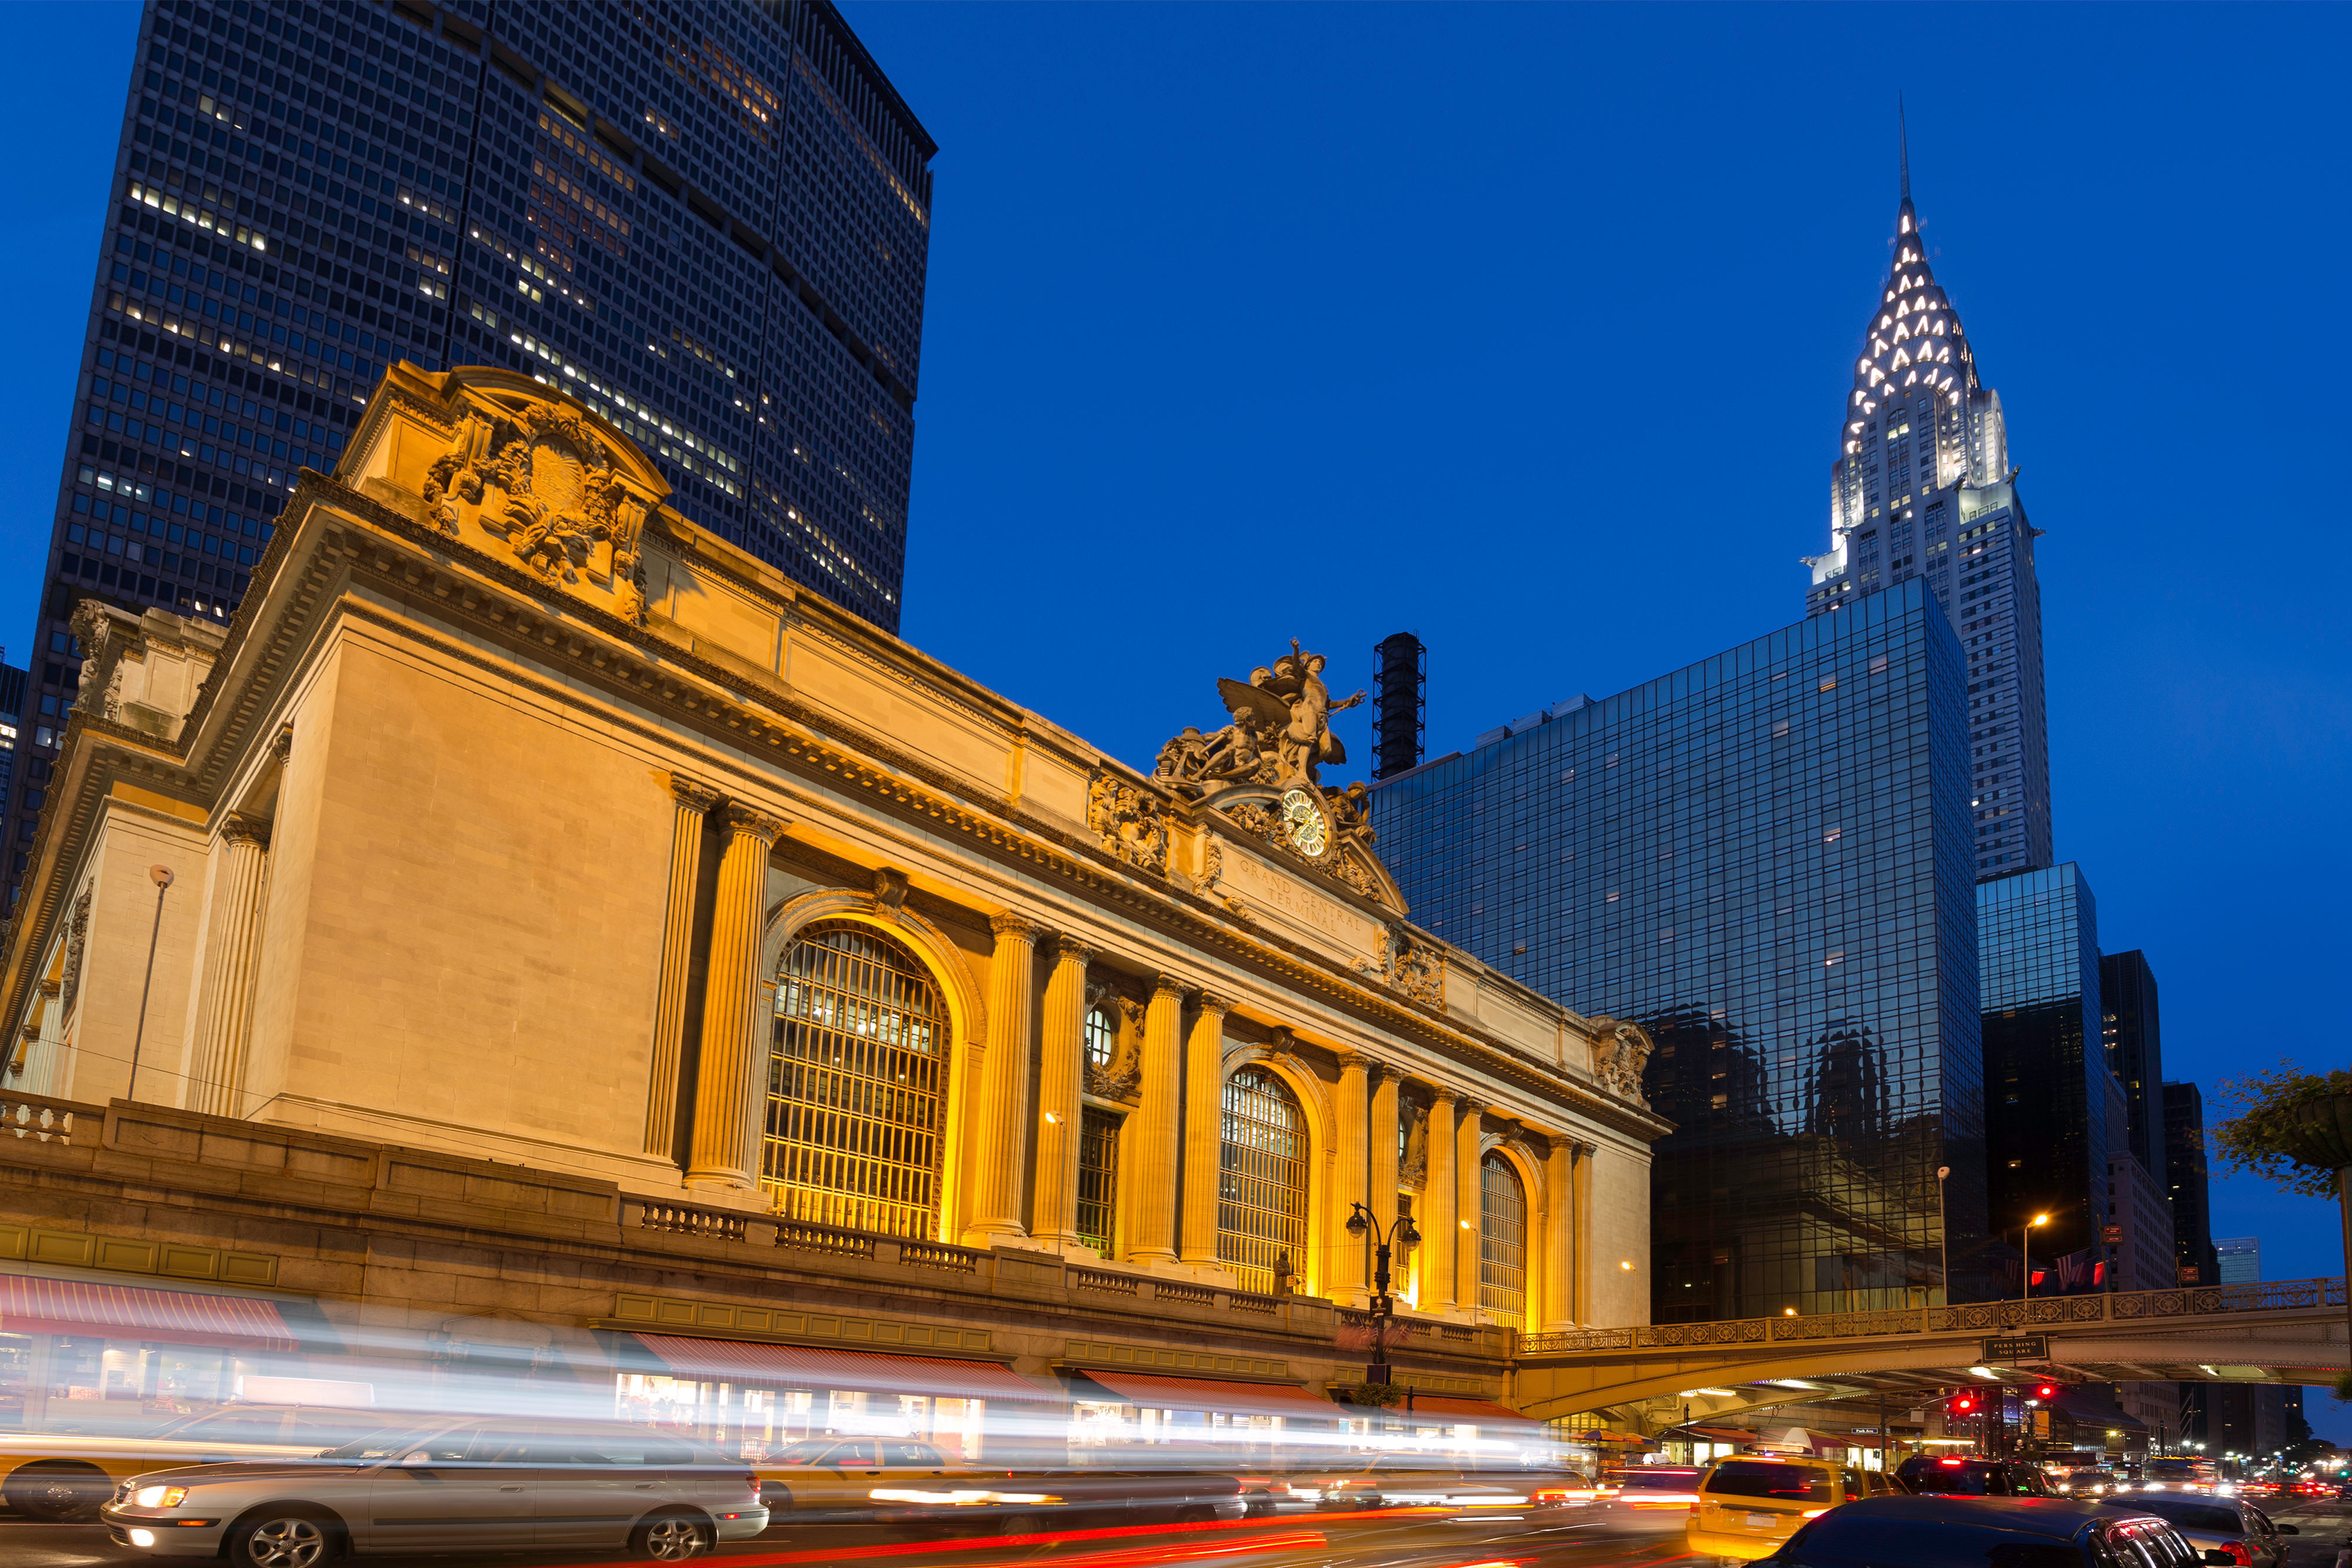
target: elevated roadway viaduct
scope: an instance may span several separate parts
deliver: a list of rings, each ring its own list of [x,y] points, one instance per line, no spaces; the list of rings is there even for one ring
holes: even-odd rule
[[[1908,1404],[1942,1387],[2055,1377],[2064,1382],[2193,1381],[2326,1384],[2348,1367],[2345,1280],[2327,1279],[2117,1294],[2092,1294],[1859,1312],[1582,1330],[1524,1336],[1518,1343],[1511,1399],[1528,1415],[1653,1434],[1676,1423],[1762,1407],[1880,1393]]]

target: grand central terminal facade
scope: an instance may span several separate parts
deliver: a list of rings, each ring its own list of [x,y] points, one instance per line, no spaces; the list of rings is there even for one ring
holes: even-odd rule
[[[5,950],[10,1058],[0,1108],[0,1327],[28,1414],[57,1398],[205,1401],[266,1363],[317,1375],[337,1346],[399,1342],[537,1368],[612,1366],[623,1411],[663,1419],[725,1396],[743,1431],[788,1437],[881,1406],[953,1448],[984,1402],[1127,1433],[1196,1419],[1346,1423],[1365,1369],[1375,1230],[1402,1238],[1389,1356],[1424,1422],[1506,1420],[1516,1333],[1645,1322],[1649,1144],[1668,1130],[1640,1096],[1641,1031],[1568,1011],[1415,928],[1379,858],[1361,787],[1339,788],[1323,658],[1297,645],[1215,687],[1145,774],[865,623],[678,514],[639,450],[576,400],[509,371],[388,374],[332,478],[306,473],[230,626],[86,601],[77,623],[82,682]]]

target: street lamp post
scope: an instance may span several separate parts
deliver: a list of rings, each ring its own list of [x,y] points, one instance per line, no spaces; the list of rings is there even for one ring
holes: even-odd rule
[[[1391,1381],[1391,1371],[1387,1359],[1387,1323],[1393,1314],[1393,1302],[1390,1291],[1392,1249],[1416,1245],[1421,1238],[1409,1215],[1401,1215],[1383,1230],[1377,1215],[1364,1203],[1351,1203],[1351,1212],[1345,1228],[1350,1235],[1374,1238],[1373,1294],[1369,1304],[1372,1341],[1372,1359],[1366,1371],[1366,1384],[1383,1385]]]
[[[1948,1280],[1948,1230],[1946,1223],[1945,1184],[1950,1173],[1949,1166],[1938,1166],[1936,1173],[1937,1183],[1939,1242],[1941,1257],[1939,1282],[1945,1293],[1947,1308],[1953,1304]],[[1927,1327],[1923,1316],[1923,1333]]]
[[[2047,1225],[2050,1217],[2046,1212],[2035,1215],[2028,1224],[2021,1228],[2022,1269],[2021,1281],[2023,1299],[2030,1300],[2031,1289],[2030,1242],[2031,1229]]]

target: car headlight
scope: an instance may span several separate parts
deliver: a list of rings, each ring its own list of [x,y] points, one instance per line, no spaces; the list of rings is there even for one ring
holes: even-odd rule
[[[186,1500],[187,1490],[184,1487],[157,1485],[142,1488],[133,1493],[131,1500],[135,1505],[145,1508],[177,1508]]]

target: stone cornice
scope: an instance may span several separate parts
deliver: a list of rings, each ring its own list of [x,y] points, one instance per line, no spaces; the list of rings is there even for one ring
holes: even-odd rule
[[[786,777],[963,841],[992,858],[1151,925],[1173,940],[1221,957],[1646,1143],[1666,1133],[1670,1123],[1588,1087],[1553,1064],[1365,980],[1326,956],[1268,931],[1243,930],[1210,898],[1120,863],[1098,846],[998,796],[988,796],[871,732],[801,705],[772,677],[760,681],[570,596],[510,561],[499,559],[337,480],[305,470],[213,669],[174,747],[118,725],[77,715],[68,724],[66,758],[79,742],[136,755],[144,785],[210,810],[247,736],[279,703],[300,646],[330,634],[339,616],[366,622],[513,681],[518,671],[353,593],[328,594],[336,575],[655,715],[667,726],[620,721],[655,745],[701,735],[784,765]],[[48,878],[34,924],[12,933],[6,1018],[22,1014],[24,976],[55,917],[63,883]],[[799,630],[814,605],[731,573],[729,580],[790,612]],[[521,676],[541,696],[566,706],[588,706],[578,685]],[[98,800],[85,789],[74,804],[73,830],[86,832]],[[274,580],[299,546],[302,578],[290,591]],[[1024,711],[1003,705],[991,715],[1031,731]],[[743,774],[734,758],[712,757],[701,770]],[[239,693],[231,711],[218,711],[224,687]],[[53,831],[45,812],[35,864]],[[313,507],[346,515],[314,522]]]

